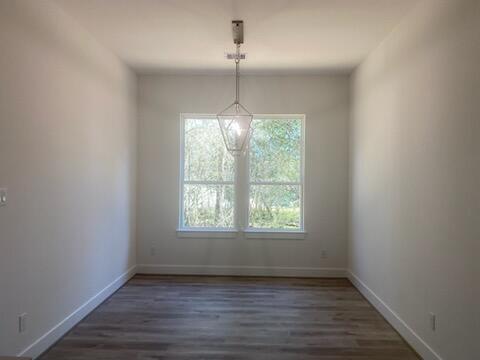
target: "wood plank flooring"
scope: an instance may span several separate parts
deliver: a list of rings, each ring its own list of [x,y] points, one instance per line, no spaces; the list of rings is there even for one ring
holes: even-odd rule
[[[419,358],[394,330],[346,279],[306,279],[284,278],[172,276],[137,275],[74,328],[43,356],[41,360],[89,360],[93,359],[112,360],[199,360],[253,360],[406,360]]]

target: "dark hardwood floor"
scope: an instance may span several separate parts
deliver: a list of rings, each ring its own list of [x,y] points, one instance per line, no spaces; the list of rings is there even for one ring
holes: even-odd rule
[[[67,359],[72,360],[102,359],[107,360],[157,360],[170,359],[175,360],[200,359],[211,360],[222,359],[309,360],[313,359],[328,360],[403,360],[419,358],[393,329],[346,279],[316,279],[233,277],[157,276],[137,275],[74,328],[40,359],[47,360]]]

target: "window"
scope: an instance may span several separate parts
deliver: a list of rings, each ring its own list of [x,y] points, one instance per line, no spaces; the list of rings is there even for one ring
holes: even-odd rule
[[[182,227],[189,228],[234,228],[234,190],[235,160],[227,151],[216,119],[211,117],[184,118],[183,175],[183,196]]]
[[[296,115],[255,115],[252,124],[252,132],[246,157],[235,158],[226,150],[216,117],[209,115],[183,115],[181,151],[182,155],[181,178],[180,230],[189,231],[203,230],[226,231],[235,231],[240,228],[248,233],[277,232],[303,232],[303,178],[304,116]]]
[[[248,222],[249,228],[261,228],[291,230],[298,230],[302,228],[302,216],[301,212],[302,194],[302,144],[303,140],[302,125],[302,120],[297,118],[281,117],[255,117],[252,125],[254,129],[250,140],[249,153],[249,215]]]

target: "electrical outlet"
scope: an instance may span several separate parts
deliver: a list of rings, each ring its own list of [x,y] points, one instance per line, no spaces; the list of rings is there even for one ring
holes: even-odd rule
[[[328,258],[328,254],[326,250],[322,250],[321,253],[321,258]]]
[[[156,250],[154,246],[151,246],[150,251],[150,256],[155,256]]]
[[[0,188],[0,206],[6,206],[7,204],[7,189],[5,188]]]
[[[18,329],[19,333],[23,333],[26,331],[27,327],[27,321],[26,323],[27,317],[27,313],[23,313],[19,315],[18,320]]]
[[[433,313],[431,313],[429,314],[430,318],[430,327],[432,331],[436,331],[436,325],[437,327],[436,320],[436,315]]]

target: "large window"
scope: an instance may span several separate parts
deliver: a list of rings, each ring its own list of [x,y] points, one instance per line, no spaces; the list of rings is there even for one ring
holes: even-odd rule
[[[273,231],[288,232],[303,231],[303,165],[304,117],[297,115],[256,115],[252,123],[252,132],[246,156],[235,158],[227,151],[215,116],[199,115],[183,115],[182,120],[182,147],[180,223],[180,229],[189,230],[218,230]]]
[[[189,228],[233,228],[235,207],[234,192],[235,160],[227,151],[216,119],[205,117],[184,118],[183,170],[183,202],[182,227]]]
[[[302,154],[303,141],[302,120],[298,118],[292,118],[287,116],[277,117],[256,117],[252,125],[254,130],[250,139],[249,154],[249,213],[248,224],[250,228],[287,229],[300,229],[302,225]]]

